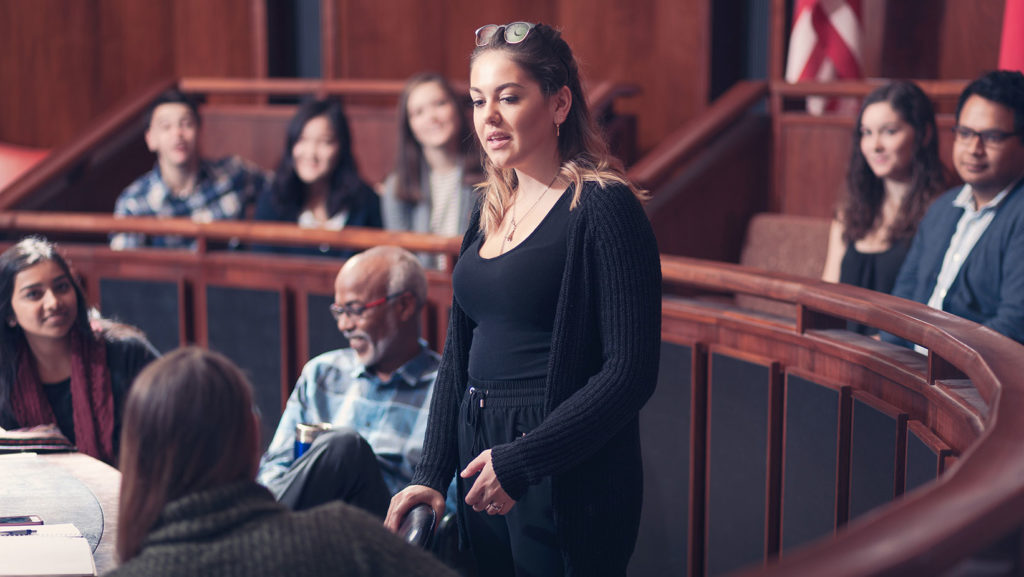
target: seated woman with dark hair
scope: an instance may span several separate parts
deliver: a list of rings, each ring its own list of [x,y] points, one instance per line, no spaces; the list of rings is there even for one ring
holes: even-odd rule
[[[151,577],[208,575],[253,577],[291,575],[403,576],[408,575],[455,576],[439,561],[388,533],[374,517],[339,501],[297,513],[276,502],[269,491],[254,481],[260,455],[259,420],[253,409],[252,388],[241,371],[225,356],[197,348],[178,349],[143,370],[128,396],[121,448],[122,480],[116,549],[123,565],[109,575]]]
[[[302,227],[338,230],[348,226],[381,228],[382,224],[380,202],[376,193],[361,179],[352,153],[349,127],[340,102],[336,100],[311,100],[300,106],[288,125],[285,147],[272,186],[263,192],[258,200],[255,215],[255,220],[293,222]],[[258,247],[258,249],[297,254],[348,256],[352,251],[332,250],[327,246],[309,248],[297,247]]]
[[[0,255],[0,317],[4,321],[0,333],[0,427],[6,429],[27,428],[56,423],[63,435],[82,452],[113,465],[117,454],[122,409],[129,386],[140,370],[159,355],[138,330],[98,319],[91,323],[82,289],[54,244],[38,237],[29,237],[19,242]]]
[[[930,203],[945,187],[944,171],[938,154],[936,123],[931,102],[922,90],[911,82],[899,81],[877,88],[865,98],[853,135],[853,143],[847,177],[847,194],[832,224],[822,279],[831,282],[840,282],[887,293],[891,291],[918,225]],[[878,332],[872,328],[851,323],[850,329],[867,334]]]

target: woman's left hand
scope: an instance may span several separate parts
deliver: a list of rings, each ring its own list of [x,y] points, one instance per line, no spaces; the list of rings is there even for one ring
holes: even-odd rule
[[[500,485],[493,468],[490,448],[479,454],[460,474],[463,479],[468,478],[478,473],[479,475],[465,498],[465,502],[477,512],[484,511],[491,515],[504,515],[515,506],[516,501],[509,496]]]

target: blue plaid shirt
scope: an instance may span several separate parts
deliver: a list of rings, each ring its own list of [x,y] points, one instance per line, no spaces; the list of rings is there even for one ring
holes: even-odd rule
[[[240,157],[235,156],[216,160],[201,160],[194,192],[184,197],[175,196],[161,178],[159,164],[128,186],[117,199],[114,211],[115,216],[188,217],[200,222],[243,219],[247,208],[271,181],[269,173]],[[169,248],[191,248],[195,240],[176,236],[150,237],[136,233],[120,233],[111,235],[110,248],[117,250],[149,246]]]
[[[376,454],[384,480],[393,494],[407,485],[421,456],[430,400],[440,358],[421,341],[421,352],[396,371],[388,382],[384,382],[358,362],[353,349],[340,349],[321,354],[306,364],[288,400],[272,442],[261,460],[257,480],[264,485],[285,474],[294,461],[293,456],[296,424],[325,422],[352,428],[365,438]]]

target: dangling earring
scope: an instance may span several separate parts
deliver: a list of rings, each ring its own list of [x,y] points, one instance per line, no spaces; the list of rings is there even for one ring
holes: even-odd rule
[[[555,124],[556,128],[556,138],[560,136],[560,124],[557,123]]]

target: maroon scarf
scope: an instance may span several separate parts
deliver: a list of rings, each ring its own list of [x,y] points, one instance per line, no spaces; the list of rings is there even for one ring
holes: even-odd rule
[[[106,348],[102,339],[84,339],[73,329],[71,333],[71,391],[74,428],[77,449],[82,452],[108,463],[113,463],[114,404],[109,372],[106,365]],[[19,355],[17,377],[11,399],[14,416],[21,428],[57,422],[55,416],[38,377],[33,356],[29,350],[23,350]]]

